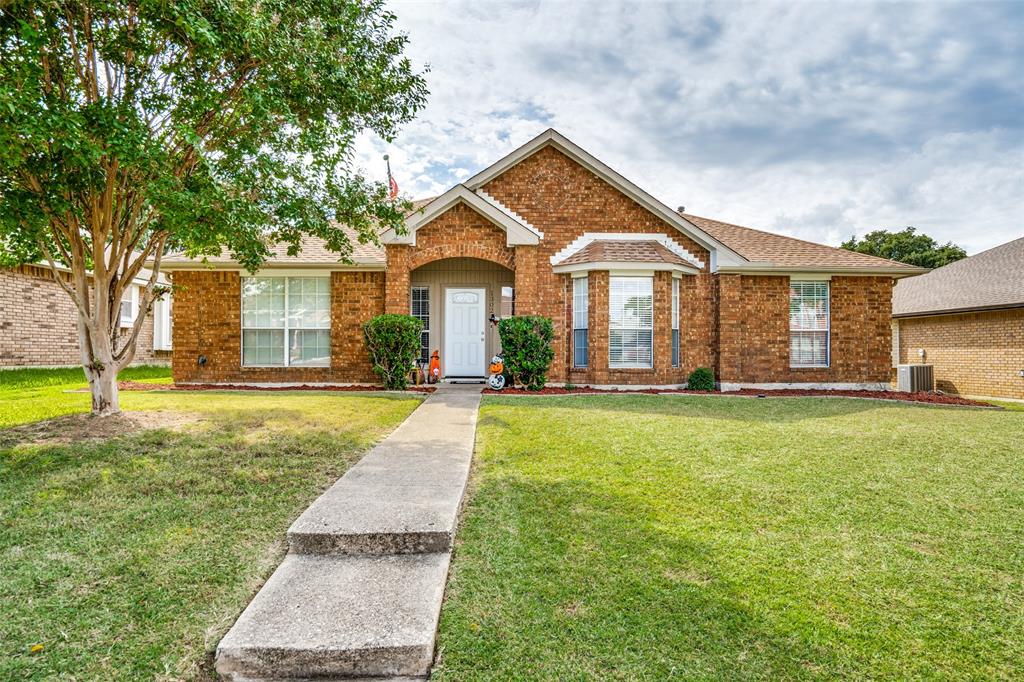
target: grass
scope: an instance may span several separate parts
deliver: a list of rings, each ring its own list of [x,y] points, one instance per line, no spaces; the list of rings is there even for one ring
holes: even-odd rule
[[[920,407],[861,400],[704,398],[681,396],[596,396],[557,398],[486,398],[481,410],[471,495],[461,528],[440,628],[437,680],[534,679],[794,679],[871,678],[1008,679],[1020,675],[1024,651],[1024,420],[1021,412]]]
[[[70,393],[66,391],[88,387],[82,368],[33,369],[0,370],[0,429],[67,414],[89,412],[92,399],[88,393]],[[170,367],[161,366],[136,366],[125,368],[119,375],[119,379],[151,383],[171,383]]]
[[[137,431],[109,439],[44,444],[8,441],[27,427],[1,431],[0,464],[0,679],[95,679],[112,680],[212,678],[211,650],[282,556],[286,525],[373,443],[398,424],[420,403],[418,397],[319,393],[155,393],[122,392],[123,409],[201,420],[176,430],[163,428]],[[17,412],[12,420],[4,401],[4,420],[9,424],[88,408],[88,395],[61,393],[67,384],[28,373],[29,388],[4,388],[1,401],[14,400]],[[89,424],[91,417],[62,417],[58,423]]]

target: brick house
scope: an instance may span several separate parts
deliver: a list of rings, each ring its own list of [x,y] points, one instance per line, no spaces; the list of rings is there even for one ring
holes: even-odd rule
[[[406,220],[406,233],[382,232],[379,245],[358,245],[347,264],[310,238],[294,258],[279,248],[257,275],[250,275],[225,256],[200,263],[180,256],[163,259],[176,288],[173,374],[178,382],[375,382],[362,340],[361,324],[382,312],[412,314],[424,321],[421,354],[440,349],[444,375],[481,377],[499,344],[495,320],[513,314],[541,314],[553,319],[556,332],[550,381],[589,385],[681,385],[696,367],[712,367],[722,387],[796,385],[867,387],[889,386],[893,280],[923,271],[911,266],[673,211],[552,129],[442,195],[419,203]]]
[[[0,268],[0,368],[81,366],[77,325],[78,313],[72,300],[55,280],[49,266],[29,264],[11,268]],[[169,298],[155,303],[140,332],[133,364],[168,364],[171,358],[171,303]],[[132,325],[138,312],[140,288],[145,286],[150,273],[144,269],[121,305],[121,329],[127,332]],[[167,281],[161,275],[160,282],[166,285]],[[70,275],[64,280],[71,283]]]
[[[933,365],[937,388],[947,392],[978,396],[1024,399],[1024,238],[1021,238],[934,270],[924,275],[900,281],[893,296],[894,361],[901,363],[924,363]]]

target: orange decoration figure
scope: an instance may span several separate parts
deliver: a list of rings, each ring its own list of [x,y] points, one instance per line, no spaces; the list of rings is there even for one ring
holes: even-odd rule
[[[440,378],[440,363],[439,350],[434,350],[431,356],[429,366],[428,383],[438,383]]]

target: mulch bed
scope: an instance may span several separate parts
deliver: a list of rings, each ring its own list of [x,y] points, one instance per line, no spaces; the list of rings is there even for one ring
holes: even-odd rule
[[[129,391],[142,391],[165,390],[189,391],[233,390],[256,391],[323,391],[346,392],[379,392],[385,390],[381,387],[354,385],[343,386],[327,385],[263,386],[237,384],[156,384],[126,381],[118,381],[118,390]],[[410,386],[405,391],[420,393],[431,393],[436,390],[436,386]]]
[[[501,391],[496,391],[490,388],[484,389],[483,393],[493,395],[558,395],[613,394],[682,394],[753,397],[844,397],[946,405],[982,407],[996,407],[988,403],[936,392],[924,392],[908,393],[892,391],[803,389],[778,389],[768,390],[748,389],[726,392],[705,392],[682,389],[598,389],[582,387],[571,390],[561,387],[544,387],[539,391],[531,391],[520,388],[507,388]]]

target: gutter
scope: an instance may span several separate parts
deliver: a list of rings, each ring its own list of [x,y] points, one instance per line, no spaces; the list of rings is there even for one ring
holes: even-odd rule
[[[775,266],[770,264],[753,263],[749,265],[737,266],[720,266],[717,272],[721,274],[778,275],[782,275],[794,273],[813,273],[843,275],[876,276],[890,276],[896,278],[909,277],[924,274],[930,271],[926,268],[910,267],[880,267],[876,268],[860,267],[787,266]]]
[[[1020,302],[1007,304],[995,304],[988,306],[974,306],[961,308],[920,311],[897,313],[892,314],[892,319],[905,319],[919,317],[927,317],[947,315],[962,314],[977,312],[991,312],[1024,308],[1024,301]]]

